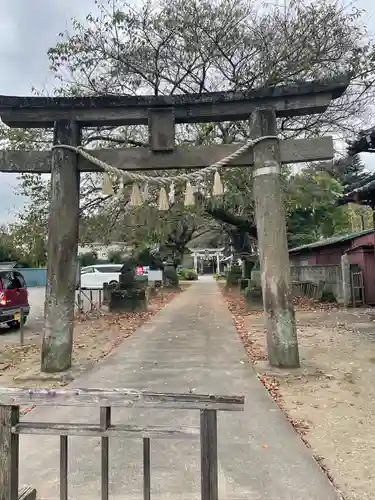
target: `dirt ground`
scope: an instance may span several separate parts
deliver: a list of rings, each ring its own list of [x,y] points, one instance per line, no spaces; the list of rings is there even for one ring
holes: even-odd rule
[[[74,327],[73,368],[69,376],[80,373],[107,356],[138,328],[174,298],[180,291],[169,291],[165,289],[150,300],[147,312],[137,313],[111,314],[103,310],[77,316]],[[0,346],[0,385],[4,387],[18,386],[37,387],[55,387],[67,384],[72,379],[60,380],[47,379],[42,381],[39,377],[40,355],[40,337],[27,338],[23,347],[13,343]],[[188,285],[184,284],[180,287],[184,290]]]
[[[347,500],[373,500],[375,496],[375,341],[375,322],[371,318],[372,311],[360,309],[345,310],[335,307],[302,304],[302,309],[297,307],[296,313],[301,363],[301,369],[287,372],[270,369],[267,363],[265,338],[262,313],[247,313],[243,306],[242,298],[232,294],[227,295],[228,303],[238,330],[260,379],[285,412],[322,467]]]

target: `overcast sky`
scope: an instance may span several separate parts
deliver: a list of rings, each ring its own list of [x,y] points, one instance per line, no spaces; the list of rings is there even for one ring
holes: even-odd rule
[[[46,54],[47,49],[55,44],[58,39],[58,33],[69,27],[71,18],[76,17],[83,20],[88,13],[94,10],[94,0],[0,0],[0,94],[11,95],[29,95],[32,86],[41,89],[48,87],[50,81],[48,73],[48,60]],[[17,181],[12,174],[0,173],[0,223],[11,220],[15,207],[22,206],[22,200],[14,192]],[[370,32],[375,35],[375,0],[358,0],[355,4],[368,12],[366,19]]]
[[[75,16],[83,21],[86,15],[94,10],[94,0],[0,0],[0,94],[7,95],[30,95],[33,86],[39,89],[47,88],[50,81],[48,71],[48,62],[46,51],[58,41],[58,34],[70,26],[70,19]],[[15,207],[22,206],[22,201],[14,192],[17,181],[13,174],[0,173],[0,223],[11,220]]]

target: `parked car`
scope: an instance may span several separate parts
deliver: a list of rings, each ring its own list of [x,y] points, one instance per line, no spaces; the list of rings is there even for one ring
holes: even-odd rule
[[[119,277],[120,271],[123,266],[122,264],[102,264],[98,265],[94,265],[81,268],[81,289],[99,289],[103,288],[104,283],[114,284],[119,282]]]
[[[13,328],[19,328],[21,319],[20,314],[22,308],[23,319],[23,323],[25,323],[30,312],[30,308],[28,298],[28,292],[26,282],[23,276],[19,270],[14,268],[14,263],[0,263],[0,323],[4,323]]]

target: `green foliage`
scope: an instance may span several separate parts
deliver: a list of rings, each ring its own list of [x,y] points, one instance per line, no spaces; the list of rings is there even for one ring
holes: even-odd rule
[[[251,306],[251,305],[255,306],[263,304],[263,299],[261,286],[260,286],[253,282],[250,282],[249,286],[244,290],[244,297],[247,304]]]
[[[343,186],[326,171],[316,171],[312,166],[289,179],[286,188],[286,202],[288,233],[289,245],[293,247],[310,243],[319,239],[328,237],[351,230],[347,207],[337,206],[337,201],[343,190]]]
[[[333,292],[328,290],[324,290],[322,293],[320,300],[321,302],[336,303],[337,301],[337,300]]]
[[[88,15],[85,24],[73,21],[73,30],[62,34],[60,42],[48,52],[52,69],[63,84],[59,94],[136,94],[140,92],[157,95],[224,90],[247,90],[268,85],[297,84],[304,80],[331,77],[347,70],[364,79],[369,72],[373,44],[365,39],[366,33],[359,10],[352,8],[343,9],[339,1],[289,2],[282,8],[271,3],[260,6],[250,0],[206,0],[198,3],[194,0],[143,1],[134,6],[122,0],[114,0],[111,10],[98,2],[96,11]],[[331,131],[347,131],[351,121],[357,123],[369,93],[353,86],[339,105],[333,106],[322,116],[283,119],[282,130],[286,136],[314,136],[326,133],[328,124]],[[226,213],[239,217],[249,224],[254,222],[254,203],[252,197],[252,179],[246,169],[228,169],[222,174],[227,188],[223,197],[207,203],[223,211],[208,212],[219,221],[223,230],[228,231]],[[188,125],[180,128],[177,135],[177,142],[204,145],[242,141],[249,133],[247,122]],[[180,208],[175,207],[164,215],[168,222],[163,225],[153,207],[149,207],[152,218],[146,232],[143,225],[133,224],[134,231],[138,232],[137,241],[157,242],[171,250],[170,240],[174,241],[174,258],[177,262],[185,238],[180,238]],[[138,145],[145,137],[138,128],[126,129],[117,129],[116,135],[125,142]],[[210,188],[204,181],[200,187],[206,198]],[[244,238],[239,238],[237,247],[240,251],[246,242]],[[98,53],[102,62],[98,65]]]
[[[371,207],[362,205],[358,205],[353,203],[349,203],[346,207],[350,223],[350,231],[355,232],[364,230],[369,229],[373,227],[373,212]]]
[[[13,261],[18,259],[18,255],[12,244],[12,241],[6,226],[0,226],[0,262]]]
[[[333,174],[336,180],[337,180],[344,186],[350,186],[362,181],[368,175],[365,170],[365,167],[358,153],[350,157],[346,157],[341,161],[334,163],[333,168]]]
[[[248,279],[250,278],[240,278],[238,281],[240,289],[241,290],[243,290],[247,288],[250,280]]]
[[[108,253],[108,262],[115,264],[120,264],[124,262],[124,253],[118,250],[114,250]]]
[[[229,270],[227,275],[226,280],[227,285],[237,285],[240,279],[242,279],[242,270],[241,266],[236,265],[232,265]]]
[[[9,230],[11,229],[1,225],[0,230],[0,261],[16,261],[19,267],[43,267],[46,261],[45,248],[43,244],[38,255],[38,239],[36,239],[33,248],[34,252],[29,253],[17,244],[16,235]]]
[[[135,251],[134,254],[133,259],[136,265],[143,266],[148,266],[152,269],[163,269],[163,263],[160,254],[157,252],[152,252],[149,248],[145,248],[139,251]]]
[[[169,261],[164,267],[164,274],[163,272],[164,283],[166,287],[174,288],[178,288],[179,286],[179,279],[175,266]]]
[[[357,128],[371,95],[374,55],[374,44],[367,36],[360,12],[352,6],[343,9],[340,1],[286,2],[282,8],[271,2],[260,5],[250,0],[143,0],[133,5],[123,0],[113,0],[110,9],[105,3],[95,2],[95,7],[84,23],[74,20],[72,26],[48,52],[51,68],[60,84],[56,95],[150,94],[164,95],[223,90],[240,91],[258,87],[300,83],[305,80],[331,77],[350,70],[356,77],[356,81],[343,98],[321,115],[282,119],[281,134],[286,137],[316,136],[350,131],[353,126]],[[248,228],[254,225],[254,202],[252,194],[252,179],[247,169],[232,168],[224,170],[225,194],[217,200],[210,199],[211,179],[198,183],[204,200],[200,209],[187,210],[181,202],[182,186],[176,186],[176,203],[165,213],[158,212],[154,201],[139,209],[129,209],[130,186],[125,187],[123,197],[105,197],[101,195],[100,178],[97,174],[81,174],[81,218],[80,237],[82,242],[126,241],[138,248],[158,244],[162,260],[169,254],[179,263],[187,244],[197,232],[208,227],[206,213],[218,222],[212,225],[230,240],[237,251],[249,250],[251,245]],[[30,203],[17,222],[17,241],[34,263],[44,261],[50,185],[42,176],[23,176],[22,193],[30,198]],[[344,212],[336,212],[326,221],[327,207],[317,207],[314,213],[309,208],[307,195],[304,202],[292,200],[288,207],[290,244],[295,245],[345,228]],[[249,136],[248,122],[179,125],[176,140],[180,145],[207,145],[242,141]],[[144,127],[119,127],[115,130],[84,131],[83,145],[141,146],[148,142]],[[42,130],[16,130],[2,126],[0,130],[0,137],[10,149],[44,149],[52,144],[51,134]],[[157,198],[157,190],[151,187],[152,197]]]
[[[183,280],[190,281],[196,280],[198,279],[198,275],[196,271],[194,269],[184,268],[179,268],[177,272],[178,272],[178,276]]]
[[[227,275],[226,273],[222,272],[218,273],[215,273],[213,276],[214,279],[218,281],[221,280],[225,280]]]
[[[6,245],[4,245],[0,243],[0,262],[13,261],[18,259],[18,256],[16,252],[11,248]]]
[[[93,252],[89,252],[79,255],[78,257],[81,267],[91,266],[98,263],[98,256],[96,252],[92,251]]]

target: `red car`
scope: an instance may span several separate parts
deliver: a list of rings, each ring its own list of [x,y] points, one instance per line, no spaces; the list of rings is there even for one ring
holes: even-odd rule
[[[14,263],[0,263],[0,323],[4,323],[13,328],[19,328],[21,319],[20,316],[22,309],[23,320],[24,324],[30,311],[26,281],[18,269],[14,268]]]

